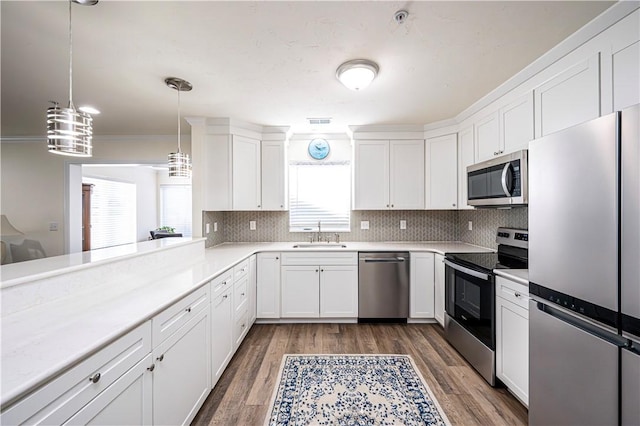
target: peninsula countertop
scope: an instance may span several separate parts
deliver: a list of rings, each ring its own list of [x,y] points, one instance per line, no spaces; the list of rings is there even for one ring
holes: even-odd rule
[[[43,300],[31,307],[2,316],[2,349],[1,353],[2,371],[0,405],[10,404],[73,366],[149,319],[251,255],[260,252],[304,251],[309,252],[330,250],[349,251],[428,251],[442,254],[450,252],[487,252],[493,250],[459,242],[345,242],[346,248],[326,248],[320,243],[308,248],[293,248],[294,242],[274,242],[270,243],[226,243],[204,250],[190,260],[154,269],[147,268],[138,273],[135,267],[129,267],[108,279],[103,278],[94,286],[86,286],[77,291],[49,301]],[[81,266],[73,264],[67,272],[58,272],[35,267],[33,279],[40,280],[45,276],[57,276],[75,271],[79,268],[90,269],[86,262],[79,262]],[[135,255],[144,266],[143,256],[138,253],[166,248],[166,243],[149,242],[149,247],[139,244]],[[1,291],[19,291],[21,285],[28,284],[30,278],[23,273],[13,285]],[[48,260],[47,265],[59,264],[69,266],[67,260]],[[101,258],[95,265],[104,265],[110,260]]]

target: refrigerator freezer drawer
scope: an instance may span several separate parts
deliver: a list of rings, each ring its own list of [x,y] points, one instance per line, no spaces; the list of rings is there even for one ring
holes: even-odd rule
[[[618,423],[618,356],[619,346],[564,321],[540,309],[546,306],[531,299],[529,311],[530,354],[529,425],[614,425]]]

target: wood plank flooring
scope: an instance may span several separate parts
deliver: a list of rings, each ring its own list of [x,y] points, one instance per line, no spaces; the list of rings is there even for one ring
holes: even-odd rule
[[[371,354],[410,354],[424,378],[453,425],[527,425],[527,410],[504,388],[491,388],[445,340],[441,326],[429,324],[294,324],[260,325],[256,324],[252,328],[192,424],[197,425],[262,425],[266,414],[282,358],[284,353]]]

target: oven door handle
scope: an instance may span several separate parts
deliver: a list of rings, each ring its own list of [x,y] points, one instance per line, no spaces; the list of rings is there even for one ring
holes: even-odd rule
[[[454,269],[456,270],[483,280],[489,280],[489,275],[481,272],[470,269],[452,262],[446,259],[444,261],[445,265],[449,266]]]

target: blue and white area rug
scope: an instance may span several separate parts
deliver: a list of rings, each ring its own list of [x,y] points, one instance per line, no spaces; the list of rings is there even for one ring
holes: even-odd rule
[[[265,419],[265,425],[354,425],[450,425],[449,421],[417,369],[409,355],[295,355],[285,354],[271,402],[270,409]]]

